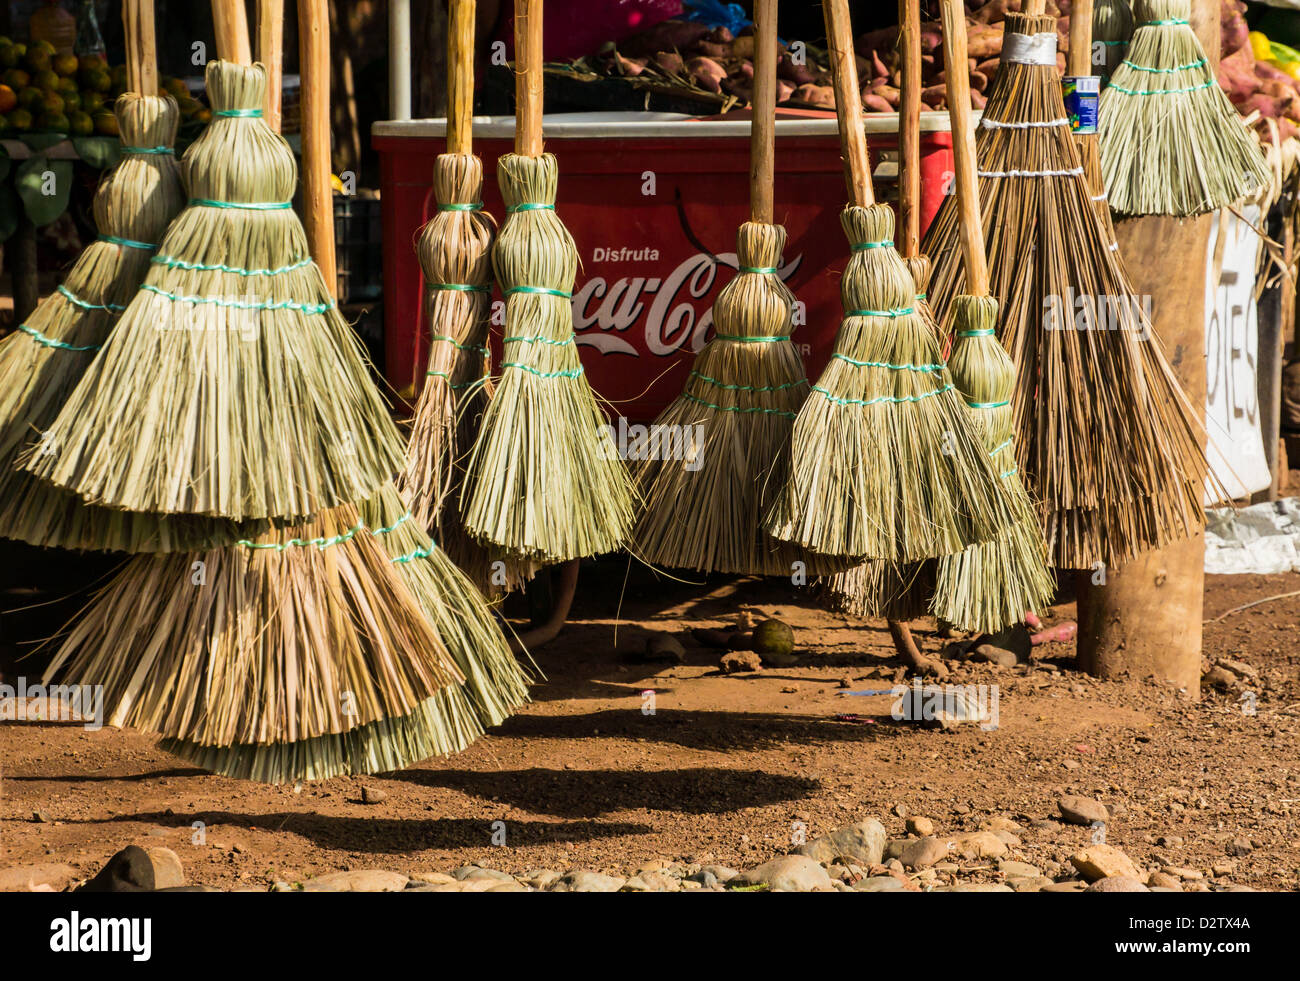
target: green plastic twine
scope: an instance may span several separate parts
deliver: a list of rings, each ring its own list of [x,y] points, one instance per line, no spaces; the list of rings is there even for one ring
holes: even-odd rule
[[[929,373],[941,372],[944,366],[936,364],[894,364],[886,362],[859,361],[837,352],[832,357],[850,364],[856,367],[862,367],[883,368],[893,370],[902,370]]]
[[[519,342],[526,343],[541,343],[554,346],[565,346],[575,343],[576,337],[571,334],[568,338],[561,340],[554,340],[546,337],[533,335],[533,336],[520,335],[514,336],[508,336],[503,338],[503,343]]]
[[[696,397],[684,392],[682,397],[690,401],[718,411],[731,412],[743,414],[757,413],[781,416],[792,420],[798,417],[796,413],[787,411],[762,407],[721,406]]]
[[[978,409],[988,409],[1004,407],[1010,404],[1010,400],[1004,400],[1006,401],[984,403],[978,402],[967,401],[967,405],[971,408]]]
[[[555,211],[555,205],[551,204],[532,202],[525,202],[516,205],[508,206],[506,210],[508,214],[512,214],[521,212],[543,210]]]
[[[232,202],[207,199],[192,198],[189,202],[189,206],[208,207],[222,209],[236,209],[266,211],[291,209],[292,202]]]
[[[516,286],[508,289],[504,290],[504,295],[509,296],[513,294],[520,293],[548,295],[571,299],[572,293],[560,290],[533,286]]]
[[[1188,19],[1166,19],[1164,20],[1157,20],[1144,23],[1142,27],[1155,26],[1170,26],[1189,25]]]
[[[449,373],[431,369],[426,372],[426,377],[440,377],[446,379],[449,383],[448,387],[453,390],[457,390],[483,384],[487,381],[488,377],[487,375],[466,382],[454,384],[450,383],[451,376]]]
[[[136,155],[170,155],[174,154],[174,148],[167,146],[144,147],[128,146],[124,146],[120,149],[123,154]]]
[[[125,306],[114,304],[94,304],[81,299],[74,294],[63,285],[59,285],[56,290],[70,302],[79,307],[89,310],[102,310],[108,312],[120,312],[126,310]]]
[[[846,312],[846,316],[856,316],[867,317],[874,316],[887,317],[893,319],[914,313],[915,309],[912,305],[908,307],[886,310],[855,310]]]
[[[1171,68],[1155,68],[1138,65],[1126,58],[1121,63],[1137,71],[1162,74],[1170,74],[1195,69],[1206,66],[1209,62],[1203,57],[1194,62]]]
[[[715,340],[727,342],[740,343],[770,343],[788,341],[792,339],[788,336],[771,336],[767,335],[757,336],[744,336],[715,334]]]
[[[345,533],[327,538],[319,538],[307,540],[293,539],[285,543],[256,543],[249,540],[239,540],[235,544],[251,549],[284,551],[292,547],[314,547],[321,549],[348,541],[361,531],[365,530],[364,524],[359,524]]]
[[[101,234],[99,240],[110,244],[147,251],[156,251],[159,246],[155,244],[141,242],[113,235]]]
[[[250,269],[217,264],[190,263],[167,255],[160,255],[153,258],[152,262],[170,268],[177,268],[189,271],[218,271],[246,277],[255,276],[272,276],[284,274],[308,265],[312,262],[311,257],[306,257],[289,265],[273,269]]]
[[[516,362],[506,362],[501,365],[502,368],[516,368],[530,373],[542,378],[579,378],[583,373],[583,368],[580,366],[574,369],[551,372],[544,372],[527,365]]]
[[[694,378],[720,389],[731,391],[742,391],[758,393],[781,391],[801,385],[807,384],[807,378],[801,378],[795,381],[773,386],[749,386],[728,384],[702,374],[696,370],[692,370],[687,378]]]
[[[265,112],[260,108],[252,108],[250,109],[228,109],[215,111],[214,115],[219,117],[242,118],[262,118]]]
[[[171,293],[149,284],[144,284],[141,289],[163,297],[173,302],[181,302],[197,304],[211,304],[220,307],[249,310],[264,310],[293,309],[308,315],[320,315],[334,308],[334,301],[321,304],[305,304],[290,300],[265,302],[249,302],[216,297],[187,296]]]
[[[1108,88],[1127,95],[1146,96],[1188,93],[1212,87],[1218,84],[1216,79],[1212,78],[1203,83],[1192,86],[1173,89],[1155,90],[1145,89],[1141,90],[1129,89],[1112,82]]]
[[[436,210],[444,212],[469,212],[481,210],[484,207],[482,202],[474,203],[457,203],[439,204]]]
[[[948,383],[941,388],[914,396],[883,396],[867,400],[843,398],[834,395],[824,388],[817,386],[812,386],[812,390],[819,393],[828,400],[839,405],[849,405],[868,406],[881,403],[914,403],[930,397],[941,395],[953,389],[955,385]]]
[[[778,271],[778,267],[760,267],[742,266],[738,269],[742,273],[765,274],[776,274]]]
[[[858,252],[879,248],[893,247],[895,243],[891,240],[856,243],[851,246],[851,251]]]
[[[479,352],[484,356],[489,355],[489,349],[485,346],[470,345],[462,344],[453,337],[448,335],[431,335],[431,341],[440,341],[450,343],[458,350],[473,351]]]
[[[958,331],[956,337],[992,336],[996,333],[994,328],[977,329]]]
[[[491,293],[491,287],[457,283],[433,283],[427,285],[430,290]]]
[[[68,344],[48,337],[39,331],[25,324],[18,324],[17,329],[29,335],[38,343],[49,348],[74,352],[99,351],[99,345],[76,346]]]

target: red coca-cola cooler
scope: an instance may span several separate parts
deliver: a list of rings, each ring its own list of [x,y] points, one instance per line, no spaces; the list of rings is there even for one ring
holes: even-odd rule
[[[713,299],[736,270],[735,234],[748,215],[748,120],[707,120],[657,113],[588,113],[545,117],[545,148],[557,156],[560,170],[557,212],[576,240],[581,262],[572,302],[577,339],[586,373],[596,392],[633,421],[650,421],[681,391],[695,354],[709,337]],[[840,319],[839,280],[850,253],[838,221],[846,196],[835,118],[829,114],[779,119],[776,126],[776,218],[789,232],[781,273],[798,298],[794,338],[813,377],[828,361]],[[382,166],[381,200],[384,230],[385,375],[398,391],[418,390],[428,353],[423,278],[411,243],[436,206],[430,185],[434,159],[444,148],[445,120],[377,122],[372,135]],[[948,115],[929,111],[921,118],[922,223],[928,226],[951,182],[952,159]],[[513,117],[476,118],[475,149],[485,162],[485,207],[500,220],[505,213],[495,179],[495,158],[512,150]],[[878,200],[896,200],[897,115],[865,116]],[[501,298],[493,306],[499,323]]]

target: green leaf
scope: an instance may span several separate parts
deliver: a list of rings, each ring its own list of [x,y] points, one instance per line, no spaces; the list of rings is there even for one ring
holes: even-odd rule
[[[38,155],[21,164],[15,175],[14,185],[29,218],[36,227],[47,225],[59,217],[67,209],[72,185],[73,169],[71,161],[65,160],[52,161]]]
[[[121,158],[120,141],[114,137],[97,136],[99,137],[73,137],[72,143],[80,159],[94,168],[103,170],[115,166]]]
[[[68,139],[64,134],[56,133],[34,133],[22,136],[21,141],[26,145],[36,154],[40,154],[45,150]]]
[[[16,230],[20,212],[21,204],[10,182],[0,183],[0,243],[8,240]]]

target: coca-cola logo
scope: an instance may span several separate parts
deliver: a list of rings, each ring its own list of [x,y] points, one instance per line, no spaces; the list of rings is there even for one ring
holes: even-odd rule
[[[595,348],[603,354],[639,354],[638,347],[626,338],[639,323],[644,325],[644,350],[658,356],[670,356],[686,347],[696,353],[703,347],[712,319],[712,294],[721,267],[738,270],[736,253],[718,254],[715,258],[701,252],[685,258],[667,277],[626,276],[612,281],[602,276],[592,277],[573,295],[573,309],[577,343]],[[802,263],[802,254],[778,269],[782,280],[789,281]],[[633,250],[596,250],[611,261]]]

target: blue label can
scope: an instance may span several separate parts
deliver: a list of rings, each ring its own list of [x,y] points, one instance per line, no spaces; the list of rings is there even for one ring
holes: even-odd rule
[[[1063,80],[1063,92],[1065,106],[1072,132],[1080,134],[1096,134],[1097,128],[1101,80],[1099,76],[1066,76]]]

